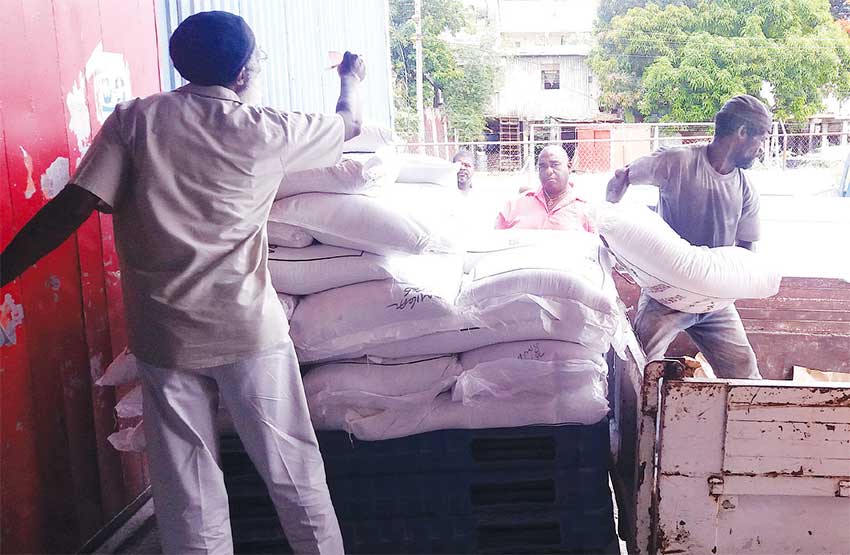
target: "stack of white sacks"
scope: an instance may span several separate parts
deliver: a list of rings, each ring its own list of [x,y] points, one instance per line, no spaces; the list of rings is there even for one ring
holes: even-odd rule
[[[456,185],[457,166],[436,158],[394,154],[380,134],[367,133],[338,166],[287,176],[269,217],[270,267],[272,281],[283,302],[295,307],[289,329],[305,374],[304,384],[315,428],[345,430],[366,441],[399,437],[437,429],[506,427],[538,424],[595,423],[607,415],[607,372],[603,356],[618,339],[626,322],[618,306],[606,254],[597,236],[582,232],[527,231],[521,232],[471,230]]]
[[[735,247],[691,247],[656,215],[642,206],[600,205],[595,218],[608,249],[595,234],[576,232],[486,229],[493,216],[478,218],[472,205],[456,191],[456,165],[426,156],[394,154],[390,133],[370,128],[363,136],[346,144],[344,160],[336,166],[286,176],[269,218],[269,271],[290,322],[290,333],[298,353],[314,426],[320,430],[345,430],[364,440],[388,439],[439,429],[508,427],[539,424],[593,424],[607,415],[607,370],[602,356],[613,346],[623,357],[625,344],[641,360],[611,279],[612,253],[650,295],[675,310],[699,313],[721,308],[739,299],[775,295],[781,278],[754,253]],[[120,399],[115,412],[126,424],[108,438],[118,450],[140,451],[145,443],[141,421],[141,388],[136,386]],[[127,386],[137,384],[138,370],[134,356],[123,352],[109,367],[96,385]]]

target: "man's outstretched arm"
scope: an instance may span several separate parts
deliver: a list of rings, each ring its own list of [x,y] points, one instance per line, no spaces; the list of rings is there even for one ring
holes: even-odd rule
[[[340,79],[340,95],[336,107],[336,112],[343,118],[345,130],[344,135],[344,140],[348,140],[360,134],[362,121],[361,112],[361,104],[359,94],[359,84],[365,77],[366,71],[365,64],[362,58],[350,52],[345,52],[343,59],[337,69]]]
[[[625,168],[617,169],[614,176],[608,182],[606,190],[606,201],[616,203],[620,201],[624,195],[630,183],[629,178],[629,168],[627,165]]]
[[[48,202],[18,233],[0,255],[0,286],[4,286],[16,278],[28,268],[65,241],[88,217],[101,201],[97,196],[73,184],[68,184],[56,197]]]

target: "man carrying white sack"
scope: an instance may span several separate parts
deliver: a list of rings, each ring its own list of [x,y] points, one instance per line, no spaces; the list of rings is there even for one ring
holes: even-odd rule
[[[617,170],[607,186],[607,201],[619,203],[630,183],[655,185],[659,187],[658,213],[681,237],[693,245],[710,247],[737,246],[752,250],[760,234],[759,213],[759,197],[744,173],[761,154],[763,144],[771,128],[772,116],[765,106],[753,96],[741,95],[728,100],[716,115],[713,141],[707,145],[693,145],[668,149],[637,160],[625,168]],[[720,377],[760,379],[756,358],[734,305],[703,314],[691,314],[670,309],[641,292],[635,323],[636,332],[649,360],[662,359],[669,345],[681,331],[686,331]]]
[[[168,46],[176,69],[191,83],[180,89],[122,103],[104,123],[69,184],[30,221],[0,256],[4,285],[66,239],[95,209],[113,213],[131,349],[139,360],[144,394],[144,420],[156,514],[164,553],[233,553],[227,494],[220,465],[215,417],[220,395],[249,454],[267,486],[289,542],[296,553],[343,553],[343,546],[305,396],[284,312],[272,287],[267,266],[266,220],[284,172],[334,165],[341,156],[343,140],[360,133],[358,88],[366,69],[360,58],[347,52],[338,70],[342,84],[336,115],[304,115],[254,107],[263,55],[244,19],[226,12],[203,12],[185,19],[173,33]]]

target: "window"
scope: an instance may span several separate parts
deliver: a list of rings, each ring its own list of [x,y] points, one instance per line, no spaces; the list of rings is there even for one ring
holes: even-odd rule
[[[545,90],[549,90],[560,89],[560,69],[558,64],[544,64],[541,71],[542,87]]]

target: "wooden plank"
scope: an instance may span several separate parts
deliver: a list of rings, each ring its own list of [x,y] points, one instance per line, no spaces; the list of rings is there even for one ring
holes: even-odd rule
[[[747,409],[734,409],[729,411],[729,420],[771,422],[797,422],[844,423],[850,421],[850,407],[834,408],[830,409],[810,407],[787,407],[763,407]]]
[[[836,279],[828,286],[818,286],[818,278],[797,278],[798,281],[792,282],[785,278],[782,282],[780,289],[775,297],[782,298],[809,299],[815,299],[830,298],[842,300],[850,300],[850,286],[848,286],[848,282]]]
[[[750,421],[733,421],[727,421],[726,430],[727,437],[743,439],[757,439],[767,436],[775,438],[781,441],[796,440],[802,441],[812,437],[825,441],[850,441],[850,423],[831,424],[827,423],[804,423],[794,422],[786,423]]]
[[[729,409],[734,411],[754,409],[760,407],[788,407],[792,408],[801,407],[843,408],[850,409],[850,386],[826,383],[822,386],[785,384],[751,385],[734,385],[729,389],[728,402]],[[850,422],[849,418],[843,422]]]
[[[776,554],[834,555],[848,552],[850,544],[850,504],[846,498],[826,497],[790,497],[783,495],[742,495],[719,498],[716,507],[714,531],[716,546],[705,550],[694,549],[686,553],[714,553],[718,555]]]
[[[847,307],[844,307],[840,310],[831,310],[804,308],[791,309],[787,308],[780,309],[776,308],[739,308],[738,311],[743,320],[781,320],[791,322],[846,322],[850,321],[850,302]]]
[[[850,336],[850,322],[830,321],[823,322],[817,321],[746,320],[745,328],[749,334],[750,331],[765,332],[777,332],[807,334],[829,334],[845,336]]]
[[[661,474],[659,480],[658,554],[706,554],[727,555],[800,553],[826,555],[845,553],[850,542],[850,529],[846,526],[850,518],[850,505],[845,498],[821,495],[786,495],[783,486],[789,483],[800,492],[802,487],[793,484],[802,478],[775,479],[776,492],[763,494],[726,494],[718,496],[709,495],[708,485],[703,478]],[[724,476],[724,491],[729,485],[733,490],[739,485],[737,476]],[[818,494],[822,486],[816,486]]]
[[[727,456],[724,461],[724,473],[756,475],[771,474],[780,474],[792,476],[815,476],[838,477],[850,477],[850,459],[823,458],[779,456]]]
[[[755,495],[823,497],[836,497],[841,479],[833,477],[791,476],[751,476],[723,475],[723,495]]]
[[[800,288],[815,289],[845,289],[850,290],[850,282],[842,279],[834,278],[789,277],[783,277],[781,283],[780,291],[788,289]]]
[[[850,304],[849,300],[832,298],[825,294],[823,298],[792,298],[774,297],[763,299],[753,299],[735,302],[739,312],[746,310],[751,309],[792,310],[834,311],[845,310]]]
[[[840,440],[833,437],[832,441],[820,438],[814,438],[797,440],[773,436],[754,439],[746,439],[731,437],[727,433],[725,444],[725,457],[740,456],[755,456],[805,458],[805,457],[843,459],[850,460],[850,439]]]
[[[662,389],[663,405],[663,416],[660,426],[660,445],[659,462],[667,472],[691,475],[707,476],[719,472],[722,467],[723,428],[725,421],[727,383],[719,382],[690,382],[674,380],[666,380]],[[697,450],[693,446],[701,446]]]
[[[765,378],[790,380],[792,376],[792,366],[797,365],[831,371],[850,372],[850,356],[846,356],[850,349],[850,338],[842,336],[828,335],[811,335],[784,333],[768,333],[748,331],[748,337],[757,357],[761,373]]]

